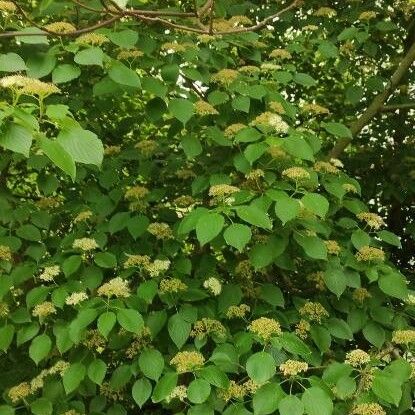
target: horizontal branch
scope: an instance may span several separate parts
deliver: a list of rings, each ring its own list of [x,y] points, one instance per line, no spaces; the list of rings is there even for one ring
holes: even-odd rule
[[[395,104],[383,105],[380,110],[383,112],[390,112],[398,110],[404,110],[415,109],[415,102],[411,102],[407,103]]]
[[[158,23],[168,28],[200,34],[206,34],[215,36],[235,34],[256,31],[268,25],[281,15],[286,12],[297,7],[302,4],[303,0],[294,0],[292,3],[276,13],[251,26],[225,31],[213,31],[211,26],[208,28],[198,28],[176,23],[161,17],[171,17],[194,18],[200,23],[198,12],[172,12],[163,10],[159,11],[153,10],[127,9],[115,8],[113,11],[108,9],[100,11],[85,5],[80,0],[71,0],[76,4],[85,9],[93,12],[109,14],[113,16],[112,18],[88,27],[83,28],[72,32],[62,33],[53,32],[40,25],[36,24],[24,11],[16,2],[14,2],[25,20],[42,31],[41,35],[47,36],[68,37],[78,36],[80,34],[87,33],[102,27],[107,26],[124,17],[131,17],[144,22],[153,23]],[[41,33],[26,33],[19,31],[11,31],[9,32],[0,33],[0,38],[4,38],[22,36],[39,36]]]

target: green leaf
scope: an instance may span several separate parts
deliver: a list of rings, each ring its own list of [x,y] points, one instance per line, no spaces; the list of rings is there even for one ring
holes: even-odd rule
[[[329,263],[325,272],[324,273],[324,281],[328,289],[332,292],[339,298],[343,293],[346,289],[347,283],[347,278],[342,269],[341,266],[331,263]]]
[[[326,326],[329,330],[330,334],[335,337],[346,340],[349,340],[353,339],[353,334],[348,324],[343,320],[336,318],[332,318],[327,322]]]
[[[99,331],[104,337],[108,337],[109,332],[110,333],[114,326],[116,322],[116,316],[113,312],[107,311],[100,315],[97,322],[97,326]]]
[[[246,363],[246,370],[249,377],[253,380],[258,383],[263,383],[273,377],[276,371],[275,362],[273,358],[269,353],[263,352],[259,352],[254,354],[249,357]]]
[[[198,375],[207,381],[211,384],[219,388],[226,389],[229,385],[229,380],[225,373],[220,369],[216,366],[210,365],[212,366],[207,366],[202,368],[198,371]]]
[[[15,410],[11,406],[5,405],[0,405],[0,415],[15,415]]]
[[[310,331],[311,337],[319,349],[321,353],[323,353],[327,352],[330,348],[331,342],[331,338],[330,334],[326,328],[317,325],[313,326],[312,326]]]
[[[251,230],[248,226],[241,224],[233,224],[228,226],[224,232],[224,238],[227,244],[234,247],[241,252],[250,240],[252,236]]]
[[[13,325],[8,325],[0,328],[0,348],[3,352],[7,351],[13,339],[15,330]]]
[[[116,368],[112,374],[110,381],[110,385],[112,389],[117,390],[119,390],[125,386],[130,380],[132,376],[131,366],[124,364],[122,364],[122,365]]]
[[[329,396],[325,391],[318,387],[312,387],[304,391],[301,399],[304,406],[305,412],[308,415],[331,415],[333,412],[333,403]]]
[[[100,359],[94,359],[89,365],[87,371],[88,376],[92,381],[98,385],[101,385],[104,379],[107,372],[107,367],[105,362]]]
[[[306,209],[310,210],[313,213],[324,219],[328,212],[329,207],[329,203],[327,199],[323,196],[319,194],[315,193],[306,193],[301,200]]]
[[[275,213],[277,217],[281,220],[284,225],[289,221],[297,217],[300,212],[301,208],[299,203],[297,199],[290,198],[288,195],[283,192],[282,191],[279,195],[275,205]]]
[[[284,307],[284,298],[281,289],[275,285],[269,284],[265,284],[261,286],[260,297],[263,300],[272,305],[276,307]]]
[[[85,377],[86,373],[86,368],[82,363],[78,362],[73,364],[67,369],[66,369],[63,375],[63,380],[62,378],[64,388],[67,395],[76,390]]]
[[[44,36],[44,32],[40,29],[36,27],[26,27],[23,29],[19,30],[19,34],[20,33],[26,34],[24,33],[31,34],[26,36],[22,35],[16,36],[15,38],[19,41],[26,44],[48,44],[49,42],[46,36]],[[36,34],[39,33],[39,35],[33,35]]]
[[[117,261],[116,256],[109,252],[100,252],[96,254],[95,253],[94,260],[95,264],[102,268],[109,268],[107,269],[115,268],[117,265]]]
[[[169,395],[177,384],[178,376],[175,372],[169,372],[164,375],[157,383],[154,389],[152,397],[152,401],[155,403],[161,402],[163,400]]]
[[[130,87],[137,88],[141,87],[140,80],[137,73],[133,70],[129,68],[121,62],[114,62],[108,72],[109,77],[116,83],[121,85],[125,85]]]
[[[77,78],[81,75],[81,71],[80,68],[74,65],[68,64],[63,64],[59,65],[53,70],[52,75],[52,82],[56,84],[64,83],[69,82]]]
[[[12,151],[16,153],[22,154],[26,157],[29,157],[29,154],[32,143],[33,137],[31,132],[27,129],[17,124],[10,123],[4,132],[5,133],[0,134],[0,145],[5,149]]]
[[[367,325],[363,328],[363,334],[366,340],[367,340],[376,347],[381,348],[383,344],[385,341],[385,332],[381,325],[378,324],[372,321],[369,321]]]
[[[203,379],[196,379],[191,382],[188,387],[187,392],[187,396],[190,402],[198,404],[205,402],[208,398],[210,394],[211,390],[210,383]]]
[[[364,246],[369,246],[371,241],[371,239],[369,235],[364,231],[360,229],[356,229],[352,234],[351,239],[353,246],[357,249],[359,249]]]
[[[150,398],[152,390],[151,382],[147,379],[143,378],[144,379],[140,379],[135,382],[132,388],[132,396],[134,400],[141,409],[142,407],[146,401]]]
[[[190,119],[194,113],[194,107],[192,102],[186,99],[180,98],[176,98],[169,101],[169,110],[174,117],[180,121],[185,125]]]
[[[202,246],[209,242],[217,236],[222,231],[225,221],[222,215],[215,213],[209,213],[201,217],[200,217],[196,225],[196,234],[197,238]]]
[[[316,236],[312,236],[302,235],[298,233],[295,233],[294,236],[295,241],[303,248],[306,254],[310,257],[314,259],[320,259],[324,260],[327,259],[327,251],[326,247],[324,243],[321,239]]]
[[[171,316],[168,322],[168,330],[170,337],[173,341],[179,350],[186,342],[189,337],[191,329],[191,324],[183,319],[180,314],[175,314]]]
[[[164,368],[164,359],[162,354],[158,350],[154,349],[147,349],[142,352],[139,357],[138,361],[140,369],[146,377],[156,381],[158,380]]]
[[[298,355],[306,359],[310,357],[312,353],[310,349],[307,344],[296,335],[293,333],[282,332],[284,333],[278,338],[278,342],[281,344],[284,349],[290,353]]]
[[[126,330],[133,333],[139,334],[144,327],[144,323],[143,319],[141,315],[138,311],[130,309],[121,309],[117,311],[117,319],[120,325]]]
[[[203,151],[203,149],[200,141],[199,138],[193,135],[187,135],[182,138],[181,142],[181,146],[183,149],[188,159],[194,159],[196,156],[200,155]]]
[[[237,215],[243,220],[248,223],[255,226],[269,230],[272,229],[272,223],[268,215],[262,210],[255,206],[241,206],[236,208]]]
[[[245,96],[236,96],[232,101],[232,107],[236,110],[243,111],[241,112],[249,113],[250,105],[250,98]]]
[[[70,155],[74,161],[86,164],[92,164],[100,167],[102,163],[104,151],[103,145],[96,135],[90,131],[82,129],[81,127],[72,127],[61,131],[57,138],[57,141]]]
[[[302,415],[304,412],[304,405],[302,401],[297,397],[293,395],[289,395],[285,397],[279,402],[278,408],[280,415]]]
[[[314,161],[314,154],[313,150],[309,144],[307,143],[305,139],[297,135],[292,135],[284,139],[282,147],[290,154],[295,157],[306,160]]]
[[[258,389],[255,393],[253,397],[253,402],[252,402],[255,415],[267,415],[275,413],[278,407],[281,400],[285,394],[280,385],[275,383],[264,384],[260,389]]]
[[[133,48],[136,44],[138,40],[138,32],[130,29],[126,29],[118,32],[112,31],[108,34],[109,39],[115,44],[120,47],[130,49],[128,48]],[[123,7],[127,4],[127,1],[122,0],[123,3],[125,3]]]
[[[75,163],[72,157],[64,148],[59,142],[51,140],[45,137],[39,138],[40,147],[46,156],[58,167],[67,174],[74,180],[76,173],[76,168]]]
[[[6,54],[1,54],[0,57],[0,71],[3,72],[14,72],[26,70],[26,65],[24,61],[20,56],[15,53],[8,53]]]
[[[399,237],[390,231],[384,230],[381,231],[377,232],[377,236],[383,241],[391,245],[401,248],[401,242]]]
[[[31,402],[30,406],[31,412],[35,415],[51,415],[53,411],[53,407],[52,402],[51,402],[47,399],[42,397],[37,399],[32,402]]]
[[[296,83],[307,87],[312,86],[316,84],[316,80],[309,75],[308,74],[299,72],[294,74],[294,78],[293,78]]]
[[[104,55],[103,51],[99,48],[95,47],[88,47],[88,48],[80,51],[76,53],[74,57],[74,61],[80,65],[97,65],[102,67],[103,65],[103,61]]]
[[[394,378],[389,375],[386,375],[381,372],[376,373],[376,374],[372,384],[372,390],[376,396],[383,400],[396,406],[398,406],[402,396],[402,384],[399,379]]]
[[[145,233],[147,229],[150,222],[148,218],[147,217],[143,215],[139,215],[139,216],[132,217],[128,220],[127,227],[128,230],[131,235],[135,240],[140,236]]]
[[[33,361],[37,364],[48,356],[51,350],[52,346],[52,342],[49,336],[44,334],[38,336],[33,339],[29,348],[29,355]]]
[[[34,241],[36,242],[41,241],[42,237],[40,232],[38,228],[31,224],[27,224],[19,227],[16,231],[16,235],[23,239],[30,241]]]
[[[341,123],[334,122],[330,122],[328,123],[322,123],[323,126],[325,130],[329,133],[338,137],[345,138],[352,138],[352,134],[349,128],[343,124]]]
[[[409,293],[406,280],[405,278],[396,272],[392,272],[387,274],[380,276],[378,282],[379,288],[386,294],[392,297],[398,298],[403,300],[407,298]]]
[[[244,156],[245,158],[251,165],[257,160],[265,153],[268,148],[268,145],[263,142],[259,142],[261,143],[256,143],[248,145],[244,151]]]

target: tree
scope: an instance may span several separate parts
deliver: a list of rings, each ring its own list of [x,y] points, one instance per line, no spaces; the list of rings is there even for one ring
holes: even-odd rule
[[[408,254],[398,250],[403,235],[402,220],[393,225],[396,203],[388,200],[395,180],[382,161],[407,159],[411,132],[404,129],[411,111],[411,69],[414,58],[412,2],[231,1],[221,0],[187,2],[43,0],[39,3],[0,1],[2,24],[0,169],[0,365],[1,414],[129,414],[256,414],[410,414],[414,393],[414,292],[404,273]],[[401,181],[409,195],[412,185]]]

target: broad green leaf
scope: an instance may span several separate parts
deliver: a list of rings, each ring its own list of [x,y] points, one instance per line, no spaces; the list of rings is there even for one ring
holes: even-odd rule
[[[251,229],[246,225],[234,223],[227,227],[224,232],[224,238],[227,244],[234,247],[241,252],[242,252],[244,248],[250,240],[252,236]]]
[[[117,260],[115,255],[109,252],[100,252],[94,255],[94,261],[99,267],[104,268],[109,268],[107,269],[115,268],[117,265]]]
[[[325,130],[331,134],[342,138],[352,138],[352,134],[348,127],[341,123],[335,122],[330,122],[328,123],[324,123],[322,124]]]
[[[331,415],[333,412],[333,403],[328,394],[322,389],[318,387],[312,387],[305,390],[302,396],[301,400],[304,406],[305,412],[308,415]]]
[[[293,395],[288,395],[281,400],[278,405],[278,409],[280,414],[283,415],[302,415],[304,412],[304,405],[302,401],[297,397]]]
[[[107,366],[105,362],[100,359],[94,359],[89,365],[87,371],[88,377],[95,383],[99,385],[101,385],[105,377],[107,370]]]
[[[35,415],[51,415],[53,411],[53,407],[52,403],[49,399],[41,397],[37,399],[30,403],[30,408],[31,412]]]
[[[1,54],[0,57],[0,72],[14,72],[26,70],[26,65],[24,61],[18,54],[14,53],[9,53],[5,54]]]
[[[327,199],[323,196],[319,194],[315,193],[306,193],[301,200],[305,208],[309,210],[313,213],[324,219],[328,212],[329,207],[329,203]]]
[[[248,223],[255,226],[269,230],[272,229],[272,223],[268,215],[262,210],[255,206],[241,206],[236,209],[237,215],[243,220]]]
[[[289,221],[297,217],[300,212],[301,208],[299,203],[297,199],[290,198],[289,196],[282,192],[281,195],[276,202],[275,207],[275,213],[277,217],[281,220],[284,225]]]
[[[76,168],[75,163],[71,155],[64,148],[59,142],[51,140],[43,136],[39,141],[40,147],[47,157],[58,167],[67,174],[74,180],[76,173]]]
[[[117,312],[117,320],[121,326],[126,330],[133,333],[139,334],[144,327],[144,323],[143,319],[141,315],[138,311],[131,309],[119,309]]]
[[[76,53],[74,57],[74,61],[80,65],[92,65],[103,66],[103,62],[104,54],[102,50],[100,48],[96,47],[89,47],[86,49],[84,49]]]
[[[383,400],[396,406],[398,406],[402,396],[402,383],[398,379],[391,377],[393,376],[383,374],[382,372],[378,372],[375,376],[373,382],[372,389],[376,396]]]
[[[365,327],[363,329],[363,334],[366,340],[367,340],[376,347],[381,348],[385,340],[386,334],[385,336],[385,331],[381,325],[376,323],[372,321],[369,321]]]
[[[109,311],[107,311],[100,315],[97,322],[97,326],[99,331],[104,337],[108,337],[109,332],[110,333],[116,322],[116,316],[113,312]]]
[[[255,415],[267,415],[275,413],[281,401],[285,394],[280,385],[276,383],[267,383],[264,385],[255,392],[252,403]]]
[[[294,78],[293,78],[296,83],[306,87],[312,86],[316,84],[316,80],[308,74],[299,72],[294,74]]]
[[[52,342],[49,336],[44,334],[38,336],[33,339],[29,348],[29,355],[33,361],[37,364],[48,356],[51,350],[52,346]]]
[[[70,365],[69,369],[66,369],[63,375],[63,380],[62,378],[64,388],[67,395],[76,390],[85,377],[86,373],[86,367],[82,363],[78,362]]]
[[[0,349],[4,352],[6,352],[11,344],[13,339],[15,330],[13,325],[7,325],[0,328]]]
[[[190,402],[198,404],[205,402],[208,398],[210,394],[211,390],[210,383],[203,379],[196,379],[191,382],[188,387],[187,392],[187,396]]]
[[[179,350],[186,342],[189,337],[191,329],[191,324],[183,319],[180,314],[175,314],[171,316],[168,322],[168,330],[170,337],[173,341]]]
[[[209,242],[217,236],[222,231],[225,221],[223,216],[217,213],[209,213],[199,218],[199,219],[196,225],[196,234],[197,238],[202,246]]]
[[[169,101],[169,110],[174,117],[180,121],[185,125],[190,119],[194,115],[194,110],[193,103],[186,99],[180,98],[176,98]]]
[[[380,275],[378,282],[379,288],[386,294],[392,297],[398,298],[403,300],[407,298],[409,294],[406,281],[404,277],[399,274],[395,272],[392,272],[385,275]]]
[[[305,139],[297,135],[291,135],[285,139],[283,143],[283,147],[287,152],[295,157],[306,160],[314,161],[314,154],[313,150],[309,144],[307,143]]]
[[[117,390],[119,390],[127,385],[130,380],[132,376],[132,372],[130,366],[126,364],[121,364],[121,366],[117,367],[113,372],[109,382],[112,389]]]
[[[225,373],[216,366],[211,365],[201,368],[203,369],[198,370],[198,375],[200,375],[203,379],[207,380],[210,384],[220,388],[225,389],[229,386],[229,380]]]
[[[33,137],[31,131],[30,131],[24,127],[14,123],[10,123],[6,128],[5,131],[0,134],[0,145],[5,149],[10,150],[17,153],[22,154],[26,157],[29,157],[30,148],[31,148]]]
[[[399,237],[390,231],[384,230],[381,231],[377,232],[377,236],[383,241],[391,245],[401,248],[401,242]]]
[[[90,131],[77,127],[72,127],[61,131],[57,138],[57,142],[67,151],[74,161],[86,164],[92,164],[100,167],[103,159],[104,149],[102,143],[95,134]]]
[[[324,243],[321,239],[316,236],[312,236],[302,235],[297,232],[294,236],[295,241],[303,248],[306,254],[310,257],[314,259],[320,259],[324,260],[327,259],[327,249]]]
[[[135,88],[139,88],[141,85],[140,80],[137,73],[133,70],[129,68],[120,62],[113,63],[108,72],[109,77],[115,82],[119,84]]]
[[[52,75],[52,79],[53,83],[57,84],[69,82],[77,78],[81,75],[81,71],[80,68],[74,65],[70,64],[63,64],[59,65],[53,70]]]
[[[346,289],[347,283],[347,278],[342,269],[341,266],[331,263],[329,263],[325,272],[324,273],[324,281],[328,289],[332,292],[339,298],[343,293]]]
[[[188,159],[193,159],[197,156],[201,154],[203,151],[203,149],[200,141],[199,138],[193,135],[185,135],[181,141],[181,146],[183,149]]]
[[[178,379],[178,375],[173,372],[169,372],[164,375],[157,383],[153,391],[152,398],[153,403],[157,403],[165,399],[172,391],[177,384]]]
[[[259,352],[254,354],[249,357],[246,363],[246,370],[250,378],[256,382],[261,384],[265,382],[274,376],[276,370],[274,358],[268,353],[264,352]]]
[[[156,381],[158,380],[163,370],[164,366],[164,359],[162,354],[158,350],[154,349],[147,349],[142,352],[139,357],[138,361],[140,369],[146,377]]]
[[[132,396],[134,400],[140,408],[141,408],[150,397],[151,396],[152,388],[150,381],[148,379],[142,378],[144,379],[140,379],[135,382],[132,388]]]

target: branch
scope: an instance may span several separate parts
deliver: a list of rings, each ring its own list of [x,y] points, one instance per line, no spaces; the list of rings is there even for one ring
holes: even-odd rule
[[[389,81],[385,89],[374,98],[372,102],[357,120],[350,125],[350,129],[353,137],[359,134],[362,129],[381,111],[384,103],[393,91],[399,84],[400,81],[406,73],[414,61],[415,59],[415,44],[414,42],[399,64]],[[351,142],[353,138],[343,138],[336,143],[330,153],[329,157],[337,158],[347,147]]]
[[[380,111],[385,112],[390,112],[398,110],[404,110],[415,109],[415,102],[408,102],[410,103],[393,104],[387,105],[383,105],[380,110]]]
[[[0,38],[14,37],[21,36],[63,36],[77,36],[81,34],[90,32],[102,27],[108,26],[112,24],[116,21],[121,19],[123,16],[118,15],[109,19],[88,27],[83,28],[72,32],[64,33],[59,33],[50,31],[46,31],[44,28],[40,27],[40,29],[45,33],[27,33],[19,31],[15,31],[0,33]]]

